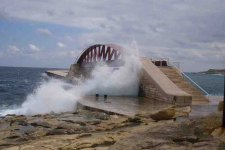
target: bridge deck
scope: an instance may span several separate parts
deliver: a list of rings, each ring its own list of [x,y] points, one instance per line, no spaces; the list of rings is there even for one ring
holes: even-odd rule
[[[148,99],[144,98],[132,97],[108,97],[106,101],[105,102],[103,97],[99,97],[97,100],[95,96],[90,97],[92,96],[88,97],[86,97],[79,101],[78,103],[81,105],[86,107],[113,113],[118,114],[129,116],[134,116],[137,114],[149,113],[163,109],[168,107],[172,105],[169,104],[164,102],[155,101],[152,101]]]

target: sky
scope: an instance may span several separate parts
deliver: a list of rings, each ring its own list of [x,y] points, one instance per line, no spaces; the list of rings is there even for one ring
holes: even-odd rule
[[[96,1],[90,0],[12,0],[0,0],[0,66],[48,67],[61,68],[68,68],[70,64],[74,63],[79,55],[84,49],[93,44],[99,44],[112,43],[124,46],[132,44],[135,40],[141,56],[152,58],[169,58],[171,62],[179,62],[180,66],[183,71],[204,71],[210,68],[221,69],[225,69],[225,5],[224,0],[132,0],[100,0]]]

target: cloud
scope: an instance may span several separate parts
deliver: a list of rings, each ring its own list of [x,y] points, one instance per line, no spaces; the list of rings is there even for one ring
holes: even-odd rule
[[[61,48],[64,48],[66,45],[65,44],[61,42],[57,42],[57,46]]]
[[[40,47],[39,49],[36,45],[32,44],[29,44],[29,52],[34,53],[36,53],[40,51]]]
[[[225,41],[224,43],[214,42],[215,43],[211,43],[210,45],[213,49],[218,50],[225,51]]]
[[[17,54],[22,52],[17,46],[13,45],[9,45],[7,51],[8,53],[13,54]]]
[[[219,58],[224,55],[225,32],[225,20],[223,19],[225,15],[225,4],[223,0],[197,0],[182,1],[178,0],[164,1],[151,0],[147,1],[138,1],[134,0],[126,1],[85,1],[81,0],[75,1],[71,0],[61,1],[47,0],[43,1],[11,0],[1,0],[0,12],[4,12],[5,16],[34,21],[60,25],[64,27],[73,27],[87,31],[83,33],[78,32],[75,39],[71,39],[69,35],[67,42],[76,42],[76,46],[84,48],[90,44],[103,43],[114,43],[121,44],[126,43],[135,39],[139,45],[141,53],[148,57],[169,57],[184,62],[187,70],[193,70],[193,67],[189,62],[193,60],[204,62],[204,66],[211,67],[211,61],[218,64],[225,63]],[[53,34],[47,29],[41,28],[37,30],[40,34],[48,36]],[[65,47],[65,43],[59,42],[55,45],[59,47]],[[58,38],[57,41],[65,41]],[[196,70],[201,68],[194,68]]]
[[[61,51],[57,53],[57,56],[63,58],[61,57],[66,58],[77,58],[75,57],[79,54],[75,51],[73,50],[68,50],[64,51]]]
[[[74,40],[71,36],[68,35],[64,37],[66,41],[69,41],[70,42]]]
[[[45,28],[40,28],[36,30],[38,31],[37,32],[42,35],[47,36],[51,36],[52,34],[51,30],[50,32],[49,29]]]

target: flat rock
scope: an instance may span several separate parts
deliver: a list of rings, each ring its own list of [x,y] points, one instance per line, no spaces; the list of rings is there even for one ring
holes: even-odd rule
[[[190,135],[192,136],[187,136],[177,137],[173,138],[173,141],[176,142],[182,142],[186,141],[187,142],[196,143],[198,141],[198,137],[194,135]]]
[[[37,121],[35,121],[29,124],[35,127],[40,126],[46,128],[51,128],[52,125],[51,125],[47,122],[39,120]]]
[[[221,125],[221,114],[218,114],[201,118],[195,118],[184,121],[175,121],[170,119],[176,118],[178,114],[186,113],[190,109],[176,108],[170,108],[159,111],[150,116],[149,114],[140,115],[130,118],[118,115],[110,115],[101,112],[82,110],[75,114],[71,113],[67,113],[35,116],[31,117],[17,116],[8,116],[0,120],[0,149],[6,148],[17,149],[18,147],[22,150],[33,149],[59,149],[63,150],[74,149],[82,149],[99,150],[103,149],[118,150],[125,149],[132,150],[147,149],[198,149],[221,149],[221,150],[225,148],[225,136],[215,136],[222,132],[221,129],[215,130],[217,128]],[[16,120],[10,125],[11,120]]]
[[[46,132],[46,135],[60,135],[67,134],[67,130],[65,129],[54,129],[50,130],[47,134]]]

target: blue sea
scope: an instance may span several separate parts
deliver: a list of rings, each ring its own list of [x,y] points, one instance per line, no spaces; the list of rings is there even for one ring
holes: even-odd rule
[[[202,88],[209,94],[211,95],[218,96],[223,96],[224,88],[224,76],[220,74],[212,74],[196,73],[184,73],[189,77]]]
[[[0,67],[0,110],[22,104],[26,99],[27,95],[28,95],[33,92],[36,87],[38,87],[45,76],[44,73],[49,68],[35,68],[13,67]],[[204,89],[210,94],[213,95],[223,96],[224,81],[223,83],[224,77],[221,75],[212,75],[197,73],[185,73]]]
[[[36,68],[32,68],[14,67],[0,67],[0,107],[8,107],[8,106],[21,104],[25,99],[28,94],[32,92],[37,87],[39,83],[42,79],[43,77],[43,73],[48,69]]]

